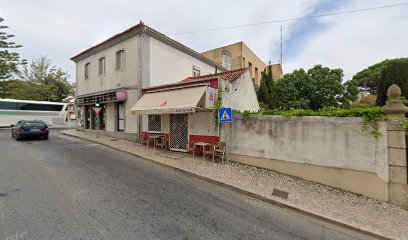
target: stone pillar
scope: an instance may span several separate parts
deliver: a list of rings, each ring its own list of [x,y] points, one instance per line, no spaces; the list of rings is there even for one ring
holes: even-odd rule
[[[393,84],[387,91],[387,95],[389,99],[386,104],[382,109],[385,114],[390,118],[387,122],[387,131],[388,153],[389,179],[389,201],[394,204],[401,206],[408,209],[408,202],[407,167],[406,146],[406,142],[405,138],[406,132],[403,121],[400,118],[404,118],[408,110],[399,98],[401,95],[401,90],[397,85]]]

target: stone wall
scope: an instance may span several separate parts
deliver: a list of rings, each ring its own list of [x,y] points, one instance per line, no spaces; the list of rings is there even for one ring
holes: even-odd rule
[[[405,140],[405,130],[403,126],[384,121],[378,123],[381,136],[377,138],[371,133],[370,124],[367,130],[362,118],[314,117],[257,116],[246,120],[242,116],[236,115],[233,123],[226,124],[228,154],[229,160],[268,169],[364,195],[403,206],[404,199],[400,196],[398,201],[394,200],[396,194],[406,193],[397,189],[406,187],[407,178],[406,173]],[[220,132],[224,135],[224,129]]]

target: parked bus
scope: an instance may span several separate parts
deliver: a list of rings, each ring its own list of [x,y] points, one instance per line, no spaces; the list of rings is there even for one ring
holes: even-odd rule
[[[66,118],[67,112],[67,104],[65,103],[50,102],[40,101],[20,100],[12,99],[0,99],[0,127],[9,127],[14,124],[21,120],[41,120],[49,125],[58,124],[64,124]]]

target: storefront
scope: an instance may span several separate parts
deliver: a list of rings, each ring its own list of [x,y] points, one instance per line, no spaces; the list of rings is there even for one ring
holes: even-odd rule
[[[125,103],[127,99],[127,93],[124,91],[111,91],[92,95],[88,96],[81,96],[77,97],[76,102],[78,107],[77,120],[77,124],[78,128],[86,129],[91,130],[107,130],[107,126],[109,125],[113,126],[113,131],[124,131],[124,124],[126,112],[125,111]],[[93,110],[93,108],[97,103],[101,109],[97,115]]]
[[[213,117],[214,100],[216,99],[216,90],[207,84],[200,84],[202,85],[172,87],[156,90],[151,90],[147,89],[142,97],[134,106],[131,110],[132,114],[143,115],[142,129],[143,133],[141,137],[145,138],[149,135],[164,135],[168,141],[168,146],[170,150],[179,151],[187,151],[190,141],[204,141],[213,144],[219,142],[218,127],[214,124]]]

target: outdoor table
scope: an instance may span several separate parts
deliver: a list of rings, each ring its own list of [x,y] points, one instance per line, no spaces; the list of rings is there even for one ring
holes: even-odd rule
[[[199,146],[203,147],[202,148],[203,156],[203,160],[204,158],[204,150],[205,146],[211,145],[211,144],[204,142],[195,142],[194,145],[194,147]]]
[[[148,149],[149,145],[149,140],[152,139],[154,143],[154,148],[156,148],[156,143],[158,139],[164,136],[165,135],[148,135],[147,138],[148,138],[147,147]]]

